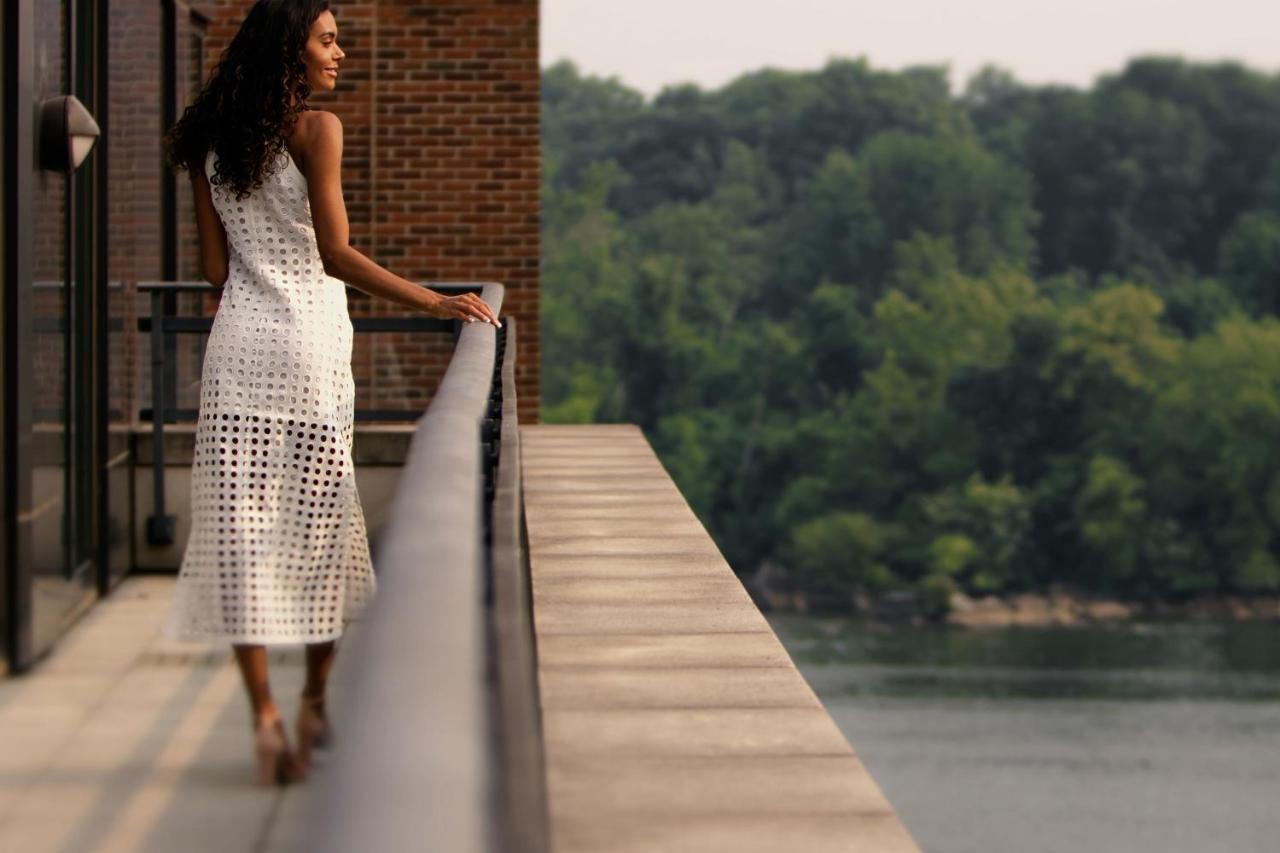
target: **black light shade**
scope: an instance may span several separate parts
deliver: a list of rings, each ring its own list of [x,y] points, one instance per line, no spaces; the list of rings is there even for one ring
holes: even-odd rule
[[[48,170],[70,173],[80,166],[93,147],[100,133],[100,129],[93,117],[80,101],[73,95],[61,95],[41,101],[39,134],[40,168]]]

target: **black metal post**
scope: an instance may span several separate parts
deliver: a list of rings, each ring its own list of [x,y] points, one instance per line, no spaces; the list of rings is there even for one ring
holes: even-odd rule
[[[155,289],[151,294],[151,321],[150,328],[152,399],[152,457],[153,489],[153,513],[147,520],[147,540],[150,545],[161,546],[173,544],[176,533],[176,516],[165,514],[165,472],[164,427],[168,405],[166,400],[165,303],[165,292]]]

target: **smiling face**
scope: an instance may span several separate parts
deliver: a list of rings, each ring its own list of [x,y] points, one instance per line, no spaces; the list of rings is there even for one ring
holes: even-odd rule
[[[320,13],[312,24],[309,36],[303,54],[308,83],[313,92],[324,92],[333,91],[336,86],[339,62],[346,56],[337,43],[337,25],[332,13],[327,10]]]

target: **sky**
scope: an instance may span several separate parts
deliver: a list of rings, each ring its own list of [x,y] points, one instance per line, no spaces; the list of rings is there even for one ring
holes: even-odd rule
[[[1275,0],[848,0],[542,0],[541,60],[544,67],[562,58],[572,59],[584,73],[617,78],[650,96],[673,83],[692,82],[715,89],[742,73],[765,67],[802,70],[821,68],[830,57],[866,57],[874,68],[894,69],[921,64],[949,64],[953,90],[959,90],[971,74],[988,63],[1002,66],[1027,83],[1060,83],[1088,87],[1100,73],[1118,71],[1133,55],[1174,54],[1197,60],[1235,59],[1268,73],[1280,70],[1280,3]]]

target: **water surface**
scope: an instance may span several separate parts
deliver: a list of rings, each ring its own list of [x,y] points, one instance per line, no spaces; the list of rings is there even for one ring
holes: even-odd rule
[[[853,620],[776,614],[769,621],[921,846],[932,853],[995,851],[1218,853],[1280,850],[1280,623],[1132,623],[1074,628],[967,629],[942,627],[870,626]]]

